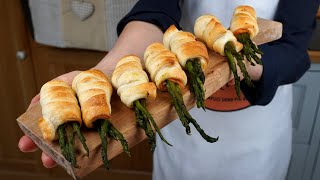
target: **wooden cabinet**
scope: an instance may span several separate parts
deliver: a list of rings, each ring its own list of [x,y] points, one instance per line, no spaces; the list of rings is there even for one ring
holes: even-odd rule
[[[102,52],[73,49],[63,49],[55,48],[38,44],[32,40],[26,24],[25,18],[22,12],[22,8],[19,0],[12,0],[8,1],[0,1],[0,20],[1,24],[0,33],[0,47],[1,51],[0,60],[0,81],[2,85],[0,89],[1,105],[0,103],[1,122],[0,141],[0,179],[55,179],[59,178],[68,179],[72,179],[62,168],[58,167],[49,170],[43,167],[40,157],[40,151],[26,154],[19,151],[17,144],[22,132],[19,128],[15,119],[26,110],[32,98],[36,95],[43,84],[49,80],[60,75],[73,70],[83,70],[91,68],[105,56],[106,52]],[[111,170],[107,171],[101,167],[84,179],[109,179],[116,180],[133,179],[146,180],[151,179],[152,165],[152,155],[146,142],[144,142],[131,149],[132,157],[130,158],[123,154],[119,155],[111,161]],[[20,55],[24,53],[26,57],[15,58],[18,51],[20,51]]]
[[[28,45],[28,38],[25,24],[18,1],[0,1],[0,20],[1,24],[0,33],[0,79],[1,85],[0,92],[1,104],[0,102],[1,125],[2,129],[0,132],[0,175],[11,172],[12,173],[16,171],[21,173],[36,172],[39,162],[39,154],[22,154],[17,147],[17,143],[22,133],[15,120],[17,116],[24,112],[28,105],[31,99],[36,94],[32,61],[29,55],[30,53],[30,49]],[[28,55],[19,61],[16,57],[16,52],[23,50]]]
[[[52,47],[38,44],[32,40],[30,44],[31,44],[32,54],[32,59],[34,63],[34,71],[36,75],[35,77],[37,84],[38,88],[42,86],[47,81],[65,73],[76,70],[86,70],[91,68],[95,66],[106,54],[106,52],[101,52],[85,50],[73,49],[65,49]]]

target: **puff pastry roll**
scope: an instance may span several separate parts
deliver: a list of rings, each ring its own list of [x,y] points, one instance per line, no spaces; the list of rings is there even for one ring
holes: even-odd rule
[[[185,73],[182,69],[174,53],[173,53],[167,49],[160,43],[154,43],[147,47],[147,48],[144,54],[145,64],[146,68],[148,71],[153,82],[155,82],[158,89],[162,91],[166,91],[167,89],[165,81],[169,80],[176,83],[182,88],[187,84],[187,77]]]
[[[207,135],[192,116],[189,113],[184,103],[183,99],[183,95],[180,88],[184,88],[187,82],[187,77],[185,73],[182,69],[174,53],[165,48],[161,43],[154,43],[148,46],[144,54],[144,58],[146,67],[150,75],[152,80],[156,83],[157,87],[162,91],[168,91],[171,98],[171,101],[176,110],[177,113],[182,124],[186,129],[186,133],[190,135],[191,131],[189,124],[192,123],[203,138],[207,141],[212,143],[218,140],[217,138],[214,138]]]
[[[184,67],[186,66],[186,62],[191,59],[196,59],[201,63],[201,67],[204,71],[208,63],[208,52],[205,46],[202,42],[196,40],[196,38],[193,34],[188,32],[180,31],[173,25],[171,25],[166,31],[163,36],[163,43],[165,47],[175,53],[178,59],[181,66]]]
[[[243,55],[251,64],[251,65],[255,65],[255,63],[260,64],[262,64],[261,57],[263,53],[256,45],[252,40],[258,34],[259,30],[256,13],[253,7],[248,6],[244,5],[246,6],[238,6],[234,11],[232,19],[230,28],[233,33],[236,37],[239,42],[243,44],[244,47],[242,51]],[[249,78],[245,76],[247,82],[249,82]]]
[[[195,99],[197,99],[197,106],[198,108],[202,107],[204,110],[205,91],[203,85],[205,81],[205,76],[203,70],[207,67],[208,61],[208,52],[206,46],[201,42],[196,40],[196,38],[193,34],[188,32],[180,31],[173,25],[171,25],[164,34],[163,38],[163,42],[166,48],[167,48],[176,54],[180,64],[186,71],[188,75],[188,79],[190,86],[190,91],[195,95]]]
[[[156,99],[156,91],[157,89],[154,83],[149,81],[148,75],[146,73],[143,69],[140,60],[137,56],[129,55],[122,58],[118,63],[112,75],[112,83],[115,88],[117,88],[117,94],[120,96],[121,100],[127,107],[132,108],[133,106],[133,102],[140,99]]]
[[[234,33],[232,34],[237,35],[243,33],[249,33],[251,39],[252,39],[258,34],[259,30],[259,28],[257,22],[257,18],[255,10],[252,7],[244,5],[242,6],[238,6],[234,11],[233,16],[231,21],[230,30]]]
[[[247,77],[248,74],[245,68],[245,64],[241,61],[244,59],[241,53],[239,53],[243,48],[243,44],[241,44],[231,31],[226,29],[214,16],[210,15],[201,16],[196,20],[194,30],[197,37],[201,40],[205,42],[208,47],[218,53],[227,58],[230,69],[234,75],[235,81],[235,87],[237,95],[240,96],[240,78],[237,72],[237,63],[242,73],[246,75],[243,76]]]
[[[257,17],[254,8],[249,6],[244,5],[242,6],[238,6],[234,11],[231,23],[230,29],[236,37],[239,42],[243,44],[242,55],[245,59],[249,61],[251,65],[256,66],[254,65],[258,64],[262,65],[261,56],[263,53],[256,45],[252,40],[258,33],[259,32],[259,28],[257,22]],[[244,79],[247,85],[251,87],[254,87],[251,81],[251,79],[248,73],[244,67],[244,66],[243,62],[242,64],[238,64],[244,76]]]
[[[110,101],[112,93],[112,86],[109,82],[106,76],[99,70],[92,69],[90,70],[82,72],[75,77],[72,83],[72,87],[77,94],[81,108],[83,121],[88,128],[92,128],[94,122],[98,119],[109,119],[111,115],[111,108]]]
[[[89,128],[94,128],[98,131],[101,142],[101,148],[102,146],[101,154],[102,160],[105,168],[109,169],[109,163],[107,155],[107,143],[108,145],[107,137],[120,141],[124,151],[129,155],[130,154],[127,142],[121,132],[115,128],[109,119],[111,116],[111,107],[110,102],[113,89],[107,77],[99,70],[91,69],[80,73],[75,77],[72,83],[72,87],[77,94],[81,108],[82,115],[85,125]]]
[[[65,81],[52,80],[43,85],[40,91],[40,102],[42,109],[42,115],[44,116],[39,119],[38,125],[42,133],[44,139],[51,141],[57,139],[56,132],[59,126],[65,123],[73,121],[77,122],[81,125],[82,124],[80,108],[76,97],[75,93],[69,85]]]
[[[152,116],[147,109],[145,103],[144,99],[150,99],[155,100],[157,92],[157,87],[153,82],[149,82],[148,74],[143,70],[140,60],[140,58],[134,55],[129,55],[125,56],[119,60],[114,71],[112,75],[112,83],[115,88],[117,88],[117,92],[121,99],[121,100],[126,106],[135,110],[136,118],[138,126],[144,130],[148,138],[148,142],[151,146],[151,151],[154,152],[156,145],[156,136],[154,130],[158,133],[161,139],[167,144],[171,146],[166,140],[161,133],[160,130]]]
[[[231,31],[226,29],[217,19],[217,18],[211,15],[203,15],[198,18],[195,23],[194,30],[196,37],[202,41],[205,42],[208,47],[209,48],[222,55],[225,56],[224,48],[227,43],[230,42],[232,43],[238,53],[243,48],[242,44],[238,42],[236,38]]]

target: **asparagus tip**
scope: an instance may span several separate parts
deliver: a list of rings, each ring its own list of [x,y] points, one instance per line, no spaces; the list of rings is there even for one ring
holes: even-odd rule
[[[206,110],[204,106],[202,108],[206,113]]]
[[[135,113],[137,114],[138,113],[138,114],[142,113],[142,118],[144,122],[145,120],[145,123],[150,124],[151,121],[151,123],[158,134],[161,140],[167,144],[167,145],[172,146],[164,137],[161,132],[159,127],[157,125],[151,114],[147,111],[146,107],[141,103],[140,102],[139,100],[136,100],[134,103],[137,108],[140,112]],[[152,129],[151,130],[152,132]]]
[[[186,130],[186,134],[189,135],[191,135],[191,130],[189,124],[186,128],[185,126],[186,129],[184,130]]]
[[[218,141],[219,140],[219,136],[215,138],[211,137],[208,142],[213,143]]]

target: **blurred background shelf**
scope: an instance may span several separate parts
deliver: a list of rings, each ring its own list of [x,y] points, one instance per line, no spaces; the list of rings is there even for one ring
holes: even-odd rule
[[[320,63],[320,51],[315,51],[309,50],[308,53],[310,57],[312,63]]]
[[[309,49],[308,53],[310,57],[312,63],[320,63],[320,7],[317,13],[316,26],[316,28],[313,33],[312,38],[309,45]]]

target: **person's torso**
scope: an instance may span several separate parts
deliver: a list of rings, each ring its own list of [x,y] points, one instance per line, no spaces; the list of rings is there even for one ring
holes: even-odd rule
[[[249,5],[255,8],[258,17],[271,20],[273,19],[276,11],[279,0],[199,0],[183,0],[181,4],[182,12],[182,17],[180,23],[181,27],[186,31],[193,32],[193,28],[195,20],[200,16],[206,14],[212,14],[216,16],[227,29],[229,27],[233,11],[237,6],[242,5]]]
[[[206,112],[201,109],[195,108],[190,111],[191,114],[208,135],[215,137],[219,136],[218,142],[210,144],[203,139],[191,124],[192,136],[186,135],[184,128],[179,120],[174,121],[162,129],[161,132],[168,141],[173,144],[173,148],[168,146],[157,137],[158,143],[154,156],[153,177],[154,180],[167,179],[167,180],[180,179],[190,180],[195,179],[200,179],[205,180],[210,179],[227,180],[242,179],[277,180],[284,179],[286,170],[290,159],[291,131],[292,85],[279,86],[275,96],[271,102],[265,106],[251,106],[241,110],[230,112],[220,112],[208,110]],[[273,19],[278,4],[278,0],[249,0],[184,0],[182,7],[182,16],[181,25],[184,30],[193,32],[193,28],[196,18],[204,14],[212,14],[218,17],[227,29],[229,26],[233,10],[236,6],[245,4],[253,6],[257,12],[257,16],[266,19]]]
[[[254,0],[200,0],[202,1],[194,0],[185,0],[181,2],[182,14],[182,18],[180,24],[183,29],[190,32],[193,32],[194,23],[197,18],[202,15],[207,14],[211,14],[216,16],[226,28],[229,28],[230,22],[232,17],[233,11],[237,6],[242,5],[249,5],[255,8],[258,17],[270,20],[274,18],[275,13],[279,0],[258,1]],[[219,90],[211,96],[205,101],[205,105],[207,109],[219,111],[230,111],[239,110],[250,106],[250,103],[246,99],[242,92],[240,98],[236,94],[234,85]]]

